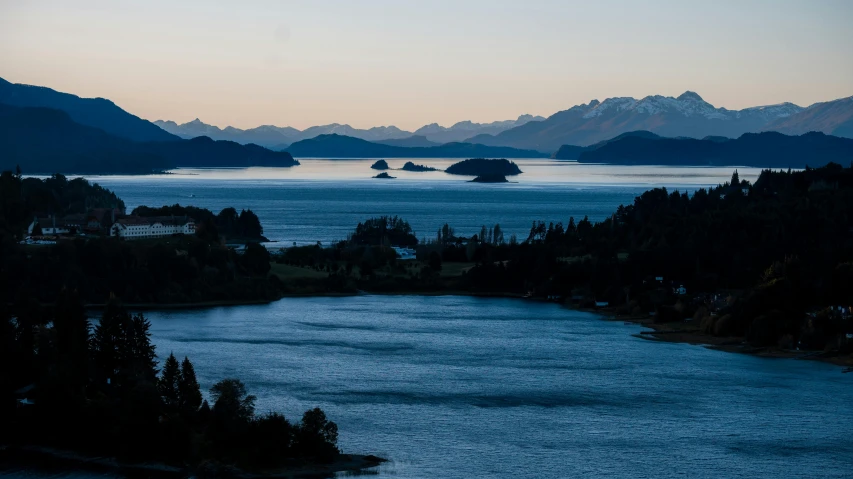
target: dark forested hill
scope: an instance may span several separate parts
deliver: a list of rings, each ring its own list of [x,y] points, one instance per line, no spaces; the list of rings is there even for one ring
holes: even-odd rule
[[[563,145],[551,156],[556,159],[567,160],[577,160],[583,152],[594,150],[611,142],[618,141],[624,138],[631,136],[654,139],[660,139],[662,137],[651,132],[642,130],[623,133],[610,139],[601,141],[593,145],[584,147],[573,145]],[[727,141],[729,138],[721,137],[708,137],[705,139],[718,139],[718,141]]]
[[[162,141],[177,140],[178,137],[149,122],[127,112],[108,100],[101,98],[81,98],[75,95],[55,91],[50,88],[12,83],[0,78],[0,103],[21,107],[44,107],[64,111],[76,123],[100,129],[117,137],[137,141]]]
[[[142,144],[142,149],[156,154],[179,167],[249,167],[254,166],[277,167],[288,167],[300,164],[288,153],[270,150],[260,146],[252,144],[243,145],[230,141],[215,141],[207,137],[199,137],[189,140],[183,140],[175,142],[159,142]]]
[[[28,173],[149,173],[153,170],[171,169],[175,164],[160,156],[142,149],[134,142],[108,134],[102,130],[76,123],[63,111],[45,108],[21,108],[0,104],[0,168],[13,170],[19,165]]]
[[[558,159],[576,159],[581,162],[593,163],[703,166],[707,165],[726,166],[746,166],[788,168],[802,168],[806,166],[821,166],[831,162],[846,164],[853,160],[853,139],[841,138],[814,132],[798,136],[789,136],[774,132],[748,133],[736,139],[729,140],[711,137],[703,139],[677,138],[663,138],[648,132],[633,132],[589,147],[563,146],[554,157]]]
[[[297,142],[289,146],[286,150],[295,157],[356,158],[398,157],[403,158],[439,158],[443,157],[460,158],[480,156],[526,158],[539,158],[548,156],[539,152],[506,147],[492,147],[478,144],[466,143],[448,143],[440,146],[424,147],[404,147],[375,143],[360,139],[336,134],[318,136],[314,138]]]
[[[440,146],[442,143],[435,142],[428,139],[425,136],[415,135],[407,138],[383,140],[378,140],[374,142],[385,145],[404,147],[429,147]]]
[[[0,169],[14,170],[17,165],[30,174],[73,173],[96,174],[139,174],[179,167],[291,166],[297,164],[288,153],[271,151],[255,145],[242,145],[226,141],[215,142],[207,138],[156,142],[134,142],[76,122],[66,112],[54,109],[35,107],[16,107],[0,103]]]

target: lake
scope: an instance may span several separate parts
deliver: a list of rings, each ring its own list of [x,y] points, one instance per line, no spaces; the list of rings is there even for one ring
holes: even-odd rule
[[[346,452],[379,454],[392,460],[378,469],[379,478],[494,478],[849,478],[853,465],[853,386],[853,378],[831,365],[809,361],[768,359],[711,350],[698,346],[657,342],[633,337],[641,327],[603,320],[594,314],[569,310],[552,303],[507,299],[452,296],[363,296],[334,298],[286,298],[272,304],[145,313],[152,323],[152,337],[161,360],[170,353],[193,360],[203,392],[221,378],[239,377],[257,398],[257,412],[279,411],[296,421],[306,409],[319,406],[340,426],[339,446]],[[87,479],[113,476],[58,470],[0,470],[0,477]]]
[[[280,411],[294,421],[306,409],[320,405],[340,427],[340,446],[345,452],[378,454],[392,460],[378,470],[381,478],[548,478],[569,477],[622,478],[849,477],[853,466],[853,398],[852,375],[842,375],[838,367],[810,361],[774,360],[720,352],[697,346],[653,342],[633,337],[641,328],[550,304],[517,300],[447,296],[364,296],[341,298],[289,298],[267,305],[147,313],[160,357],[173,353],[192,358],[204,391],[219,379],[238,376],[258,398],[257,412]],[[284,245],[341,239],[360,221],[379,214],[399,215],[409,220],[421,237],[430,236],[446,221],[466,236],[478,232],[480,226],[500,223],[505,232],[525,239],[532,220],[567,221],[570,216],[600,220],[647,189],[658,186],[690,192],[729,180],[733,168],[614,167],[547,160],[517,160],[524,173],[508,185],[473,184],[440,172],[421,173],[393,172],[397,180],[372,180],[371,160],[301,160],[304,165],[290,169],[176,170],[173,175],[92,178],[122,196],[130,209],[139,205],[190,204],[218,211],[225,207],[252,208],[262,220],[267,237]],[[102,477],[82,472],[17,470],[0,472],[0,477]],[[442,169],[457,160],[412,160]],[[740,177],[754,182],[759,170],[739,168]],[[389,159],[395,169],[409,160]]]
[[[710,350],[699,346],[655,342],[631,336],[642,328],[603,320],[593,314],[565,309],[555,304],[506,299],[447,296],[364,296],[340,298],[289,298],[267,305],[148,313],[158,354],[191,357],[204,391],[219,379],[238,376],[257,397],[257,412],[280,411],[293,420],[310,407],[321,406],[340,427],[340,447],[346,452],[379,454],[393,461],[380,469],[380,478],[462,478],[485,477],[530,478],[586,477],[603,478],[754,478],[758,477],[849,478],[853,465],[853,383],[838,367],[810,361],[772,360]]]
[[[573,216],[577,222],[587,214],[591,220],[598,221],[610,216],[620,204],[630,204],[636,196],[649,189],[660,186],[692,192],[701,187],[715,186],[730,179],[734,167],[716,167],[712,168],[593,165],[546,159],[515,159],[524,173],[511,179],[513,184],[469,184],[470,177],[449,175],[441,171],[421,172],[391,171],[394,180],[371,179],[378,172],[369,168],[375,160],[335,160],[301,159],[302,165],[291,168],[262,168],[195,170],[176,170],[170,175],[90,177],[95,181],[115,191],[126,203],[129,211],[140,205],[158,206],[178,203],[208,208],[216,212],[230,206],[240,209],[252,209],[259,217],[267,237],[281,245],[327,243],[345,238],[358,222],[379,215],[398,215],[409,221],[419,238],[431,237],[446,222],[459,233],[468,236],[478,233],[482,225],[500,224],[508,240],[512,233],[526,240],[532,221],[567,222]],[[459,159],[387,159],[391,168],[400,168],[407,160],[443,169]],[[741,179],[754,181],[761,171],[754,168],[738,168]]]

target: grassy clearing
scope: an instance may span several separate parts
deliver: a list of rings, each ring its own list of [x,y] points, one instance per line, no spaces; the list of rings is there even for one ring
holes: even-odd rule
[[[279,279],[283,281],[297,279],[319,279],[328,277],[328,273],[324,271],[318,271],[314,269],[282,264],[272,263],[270,273],[279,277]]]
[[[442,264],[441,277],[450,277],[461,276],[465,272],[471,269],[475,264],[471,262],[447,262]]]

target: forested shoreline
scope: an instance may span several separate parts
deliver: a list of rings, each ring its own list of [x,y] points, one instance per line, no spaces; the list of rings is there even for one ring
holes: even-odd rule
[[[136,209],[137,215],[195,215],[201,222],[195,234],[133,241],[110,237],[68,237],[49,245],[19,245],[26,220],[37,211],[73,212],[93,205],[123,209],[124,203],[110,191],[82,180],[23,178],[19,171],[0,174],[0,320],[0,337],[4,368],[0,389],[7,424],[2,441],[11,444],[36,444],[122,458],[198,466],[210,460],[245,468],[286,467],[307,461],[335,461],[336,426],[318,409],[309,410],[298,423],[277,414],[255,416],[253,398],[238,379],[228,378],[212,386],[206,406],[189,360],[154,352],[144,314],[131,314],[124,304],[189,305],[212,301],[251,302],[274,300],[290,294],[324,295],[374,293],[503,295],[553,301],[582,308],[601,308],[626,318],[645,318],[649,322],[767,351],[814,352],[843,364],[851,361],[851,309],[853,292],[853,169],[834,164],[801,171],[763,171],[754,184],[739,179],[736,170],[728,183],[690,193],[654,188],[599,223],[571,218],[565,223],[533,222],[527,238],[506,237],[500,226],[482,227],[479,233],[465,238],[446,223],[429,239],[420,242],[408,222],[398,217],[375,217],[358,224],[347,239],[326,247],[316,245],[270,250],[252,241],[240,252],[223,244],[220,230],[257,238],[263,233],[259,218],[247,210],[226,209],[218,215],[203,209],[179,205]],[[99,321],[90,326],[83,303],[106,305]],[[90,435],[82,442],[75,432],[83,429]]]
[[[546,299],[580,307],[601,308],[625,318],[650,318],[654,324],[687,324],[694,333],[754,347],[796,351],[818,351],[827,356],[849,357],[853,295],[853,170],[832,164],[822,168],[799,171],[763,171],[754,185],[739,179],[736,170],[731,181],[710,189],[699,189],[693,194],[657,188],[638,196],[632,205],[619,207],[611,217],[595,224],[587,218],[559,223],[534,222],[527,238],[505,238],[498,224],[470,237],[457,236],[450,225],[444,225],[433,239],[416,244],[417,262],[400,261],[390,245],[413,245],[405,239],[412,229],[400,218],[377,218],[359,225],[355,236],[330,248],[311,247],[289,248],[275,258],[276,263],[324,272],[326,287],[381,293],[437,293],[501,295]]]
[[[200,225],[195,235],[134,241],[100,238],[64,240],[52,246],[24,246],[16,244],[12,232],[34,206],[19,204],[21,196],[38,205],[45,185],[65,185],[66,192],[46,195],[71,203],[123,204],[113,193],[80,180],[25,179],[10,173],[3,174],[5,235],[1,274],[11,306],[26,297],[46,305],[63,286],[73,288],[87,304],[105,304],[111,295],[129,304],[192,305],[220,301],[228,303],[271,301],[287,295],[355,294],[359,291],[426,293],[494,294],[549,299],[584,307],[603,305],[625,317],[654,316],[655,322],[665,323],[695,318],[694,327],[706,335],[745,338],[749,344],[762,347],[847,350],[853,286],[853,170],[832,164],[802,171],[763,171],[753,186],[734,173],[730,182],[691,194],[652,188],[602,222],[571,218],[565,223],[534,222],[526,238],[505,238],[499,224],[470,237],[458,236],[450,225],[444,225],[433,238],[420,242],[405,219],[394,217],[371,218],[357,225],[350,238],[327,247],[316,245],[269,250],[251,241],[242,252],[222,245],[219,230],[259,239],[263,231],[258,217],[249,211],[224,210],[219,214],[188,206],[135,209],[141,215],[185,214],[199,218]],[[416,261],[402,260],[396,248],[410,248]]]
[[[139,215],[184,214],[201,218],[196,234],[131,241],[103,235],[56,237],[55,244],[19,244],[29,217],[40,212],[78,213],[94,205],[124,210],[124,203],[112,193],[83,179],[68,180],[60,174],[44,179],[23,178],[19,171],[0,174],[0,361],[4,365],[0,373],[0,445],[13,449],[32,446],[71,451],[84,457],[113,457],[123,463],[154,462],[213,476],[234,467],[245,470],[286,471],[323,463],[325,468],[378,464],[378,458],[355,461],[337,450],[337,428],[318,407],[305,412],[299,421],[288,420],[280,413],[255,414],[253,397],[238,378],[226,378],[211,386],[205,401],[189,357],[179,361],[171,352],[155,351],[149,332],[150,325],[142,313],[133,314],[122,304],[123,300],[161,304],[229,298],[238,302],[280,298],[280,286],[266,274],[270,270],[269,252],[257,243],[249,243],[242,254],[224,245],[218,231],[238,231],[244,236],[259,237],[263,231],[255,214],[230,208],[216,215],[205,209],[180,207],[136,208]],[[83,303],[105,304],[97,320],[91,318]]]

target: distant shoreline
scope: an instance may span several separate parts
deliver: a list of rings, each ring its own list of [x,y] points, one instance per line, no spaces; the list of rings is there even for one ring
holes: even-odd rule
[[[112,457],[100,456],[90,456],[72,451],[43,446],[23,445],[21,446],[0,446],[0,463],[5,463],[26,468],[31,467],[36,468],[48,466],[71,466],[83,470],[97,472],[111,471],[121,473],[155,475],[159,477],[181,478],[197,476],[194,467],[178,467],[155,461],[136,463],[126,463]],[[259,473],[246,471],[235,467],[225,465],[221,466],[222,477],[233,477],[239,479],[279,479],[305,477],[325,477],[340,472],[358,473],[367,469],[379,466],[388,460],[372,455],[341,454],[333,461],[327,464],[296,461],[291,465]],[[44,464],[48,460],[53,464]],[[216,469],[213,473],[218,476]]]
[[[743,338],[712,336],[701,332],[696,325],[687,322],[665,323],[655,323],[653,317],[621,317],[611,310],[591,310],[579,308],[577,310],[592,312],[601,316],[603,320],[612,321],[620,321],[636,324],[652,330],[638,333],[632,336],[645,340],[694,345],[729,353],[736,353],[771,359],[795,359],[819,361],[842,367],[853,366],[853,357],[827,356],[821,351],[804,351],[785,350],[768,347],[756,347],[748,345]]]

